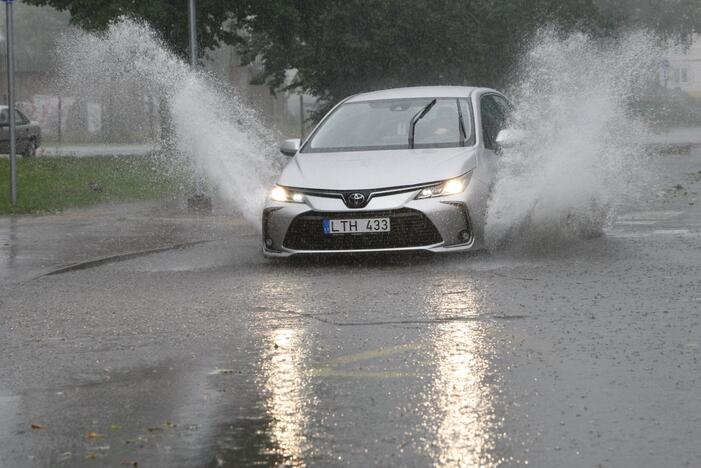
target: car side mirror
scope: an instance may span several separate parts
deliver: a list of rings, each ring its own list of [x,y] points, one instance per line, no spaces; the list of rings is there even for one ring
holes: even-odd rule
[[[295,154],[299,151],[301,144],[301,139],[288,139],[284,140],[280,146],[280,152],[285,155],[291,157],[295,156]]]
[[[507,128],[500,131],[496,138],[496,143],[498,147],[505,148],[511,148],[524,144],[528,137],[528,132],[524,130],[511,128]]]

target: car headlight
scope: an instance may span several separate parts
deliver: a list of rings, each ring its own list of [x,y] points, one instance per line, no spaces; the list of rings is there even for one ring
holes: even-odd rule
[[[423,199],[444,196],[453,195],[461,193],[466,189],[470,179],[471,173],[467,173],[459,177],[447,180],[432,186],[426,187],[420,190],[415,199]]]
[[[272,190],[270,194],[270,198],[275,201],[280,202],[287,202],[302,203],[304,199],[303,194],[297,192],[293,192],[283,187],[279,186],[275,186]]]

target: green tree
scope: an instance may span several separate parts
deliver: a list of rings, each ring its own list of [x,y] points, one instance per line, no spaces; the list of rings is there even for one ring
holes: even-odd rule
[[[166,44],[183,57],[187,56],[189,36],[188,29],[188,0],[25,0],[24,3],[40,6],[51,6],[61,11],[68,11],[71,16],[71,22],[89,31],[99,31],[104,29],[111,23],[124,16],[146,20],[157,31]],[[229,28],[222,27],[233,19],[241,8],[235,2],[220,0],[197,0],[197,9],[198,41],[202,50],[211,50],[223,44],[237,44],[240,36]]]
[[[265,82],[274,90],[287,86],[315,94],[328,106],[349,94],[383,87],[428,84],[475,84],[498,87],[506,82],[526,42],[539,28],[553,24],[565,33],[578,29],[596,36],[613,36],[631,27],[652,28],[663,36],[687,39],[695,32],[701,32],[701,2],[697,0],[270,0],[198,0],[198,20],[200,43],[204,49],[212,49],[223,43],[238,45],[245,63],[262,56],[264,66],[258,82]],[[142,18],[149,22],[175,51],[184,54],[187,49],[187,1],[155,0],[137,2],[132,0],[25,0],[30,3],[69,10],[74,22],[90,30],[99,30],[122,15]],[[290,85],[286,80],[289,69],[297,69],[296,77]]]
[[[298,69],[297,79],[292,84],[322,98],[327,103],[322,112],[339,99],[357,92],[386,87],[425,84],[471,84],[499,87],[510,81],[509,72],[513,70],[529,38],[544,26],[554,25],[563,32],[583,31],[595,36],[614,36],[630,28],[639,27],[650,28],[665,37],[689,38],[692,33],[701,31],[701,2],[696,0],[349,0],[268,0],[260,4],[255,13],[239,19],[239,27],[252,34],[242,45],[249,60],[258,55],[265,58],[262,77],[274,88],[283,86],[285,69]]]

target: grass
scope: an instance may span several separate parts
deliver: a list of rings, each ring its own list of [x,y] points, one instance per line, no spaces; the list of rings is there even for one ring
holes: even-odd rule
[[[11,207],[9,193],[9,158],[0,158],[0,215],[12,214],[57,212],[69,207],[77,207],[103,203],[154,199],[184,193],[190,185],[189,179],[183,171],[176,171],[153,156],[130,156],[104,157],[51,157],[17,158],[17,205]]]

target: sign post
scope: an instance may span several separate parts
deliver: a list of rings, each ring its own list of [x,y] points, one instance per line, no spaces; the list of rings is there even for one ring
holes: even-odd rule
[[[300,140],[304,141],[305,133],[305,119],[304,100],[304,96],[302,91],[301,91],[299,96],[300,116]]]
[[[211,213],[212,209],[211,199],[203,194],[203,190],[202,175],[196,162],[195,163],[195,193],[192,197],[188,199],[188,206],[191,211],[206,213]],[[195,71],[197,67],[198,48],[197,44],[196,23],[196,0],[188,0],[189,34],[190,56],[190,62],[192,70]]]
[[[14,0],[2,0],[6,5],[6,34],[7,56],[8,90],[8,103],[10,166],[10,198],[12,206],[16,205],[17,199],[16,160],[16,130],[15,107],[15,71],[14,48],[13,15],[13,6]]]
[[[196,7],[195,0],[189,0],[189,32],[190,54],[190,58],[191,66],[194,70],[197,65],[197,50],[198,52],[196,29]]]

